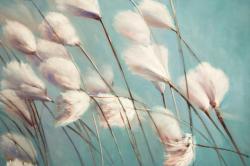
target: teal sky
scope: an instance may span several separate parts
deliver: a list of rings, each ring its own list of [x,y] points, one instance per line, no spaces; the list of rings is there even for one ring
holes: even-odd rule
[[[214,66],[222,69],[230,79],[230,88],[221,106],[226,122],[239,146],[243,153],[250,154],[250,87],[250,68],[249,64],[250,60],[250,1],[248,0],[180,0],[175,0],[177,16],[178,21],[180,25],[180,30],[183,37],[195,51],[201,59],[210,63]],[[121,77],[118,67],[113,58],[111,50],[105,38],[99,22],[92,20],[66,15],[69,17],[77,31],[86,50],[92,55],[99,66],[103,64],[111,64],[116,75],[114,83],[121,94],[127,95],[124,83]],[[64,135],[61,129],[53,127],[53,122],[46,109],[38,103],[39,111],[41,114],[48,139],[50,152],[53,165],[59,166],[79,165],[76,155],[72,147]],[[114,45],[121,59],[123,59],[122,52],[132,43],[115,32],[112,24],[114,17],[119,11],[133,9],[133,7],[128,0],[99,0],[102,15],[104,23],[112,39]],[[183,71],[177,45],[176,35],[168,30],[153,28],[152,31],[158,43],[166,46],[169,50],[169,69],[173,81],[177,82],[178,78],[183,75]],[[131,74],[127,69],[123,60],[122,63],[124,69],[133,93],[146,103],[150,107],[162,105],[160,95],[150,82]],[[15,3],[23,0],[0,0],[0,13],[8,13],[26,23],[34,32],[38,36],[36,29],[36,25],[41,21],[41,17],[28,1],[23,2],[26,7],[30,10],[34,18],[34,22],[31,23],[28,18],[16,13]],[[136,165],[136,159],[130,146],[125,130],[114,128],[115,132],[125,160],[125,165]],[[219,166],[219,163],[215,151],[197,147],[196,154],[195,165],[210,166],[210,165]],[[163,150],[148,123],[144,122],[154,156],[157,162],[157,165],[161,165],[163,161]],[[120,165],[119,158],[110,134],[107,129],[102,129],[100,134],[103,143],[112,155],[116,165]],[[152,165],[142,134],[138,126],[135,131],[143,161],[143,165],[148,166]],[[74,139],[86,165],[93,165],[92,161],[89,154],[87,145],[81,142],[82,141],[71,132]],[[208,126],[211,130],[219,146],[232,149],[229,140],[224,140],[202,113],[200,113]],[[68,49],[73,55],[81,69],[83,73],[90,65],[77,48],[72,48],[68,47]],[[228,152],[222,152],[228,165],[233,166],[241,164],[238,156]],[[195,67],[197,64],[194,59],[189,53],[188,50],[184,49],[185,60],[188,69]],[[178,105],[184,120],[188,121],[187,105],[178,97]],[[36,2],[44,13],[56,9],[44,0]],[[48,83],[49,94],[54,97],[58,96],[59,92],[56,87]],[[83,118],[94,129],[90,111],[94,111],[93,106]],[[168,107],[172,110],[174,109],[169,89],[167,89],[165,94],[167,99]],[[194,126],[205,133],[206,133],[198,119],[194,116]],[[208,144],[197,134],[195,137],[197,143]],[[184,132],[190,132],[188,128],[182,125]],[[168,0],[162,0],[163,3],[170,7]],[[0,133],[5,132],[4,127],[0,125]],[[98,165],[100,161],[98,154],[95,154]],[[0,156],[0,165],[5,162]],[[24,55],[20,53],[16,52],[20,58]],[[250,166],[250,158],[246,161]],[[97,142],[93,143],[98,147]],[[104,165],[109,165],[106,161]],[[53,104],[50,108],[54,109]],[[3,53],[1,47],[0,52]]]

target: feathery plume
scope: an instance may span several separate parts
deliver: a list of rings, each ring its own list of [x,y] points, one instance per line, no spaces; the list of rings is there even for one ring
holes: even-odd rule
[[[93,94],[103,93],[107,93],[111,91],[110,90],[98,74],[98,73],[93,70],[88,70],[84,75],[85,79],[84,81],[86,90],[90,93]],[[113,81],[114,74],[113,73],[112,68],[109,66],[103,66],[101,70],[101,73],[103,77],[109,85],[112,85]]]
[[[182,132],[179,125],[178,121],[176,119],[174,114],[168,110],[162,107],[156,107],[154,110],[155,112],[150,113],[153,119],[158,131],[162,141],[164,143],[170,140],[178,140],[182,138]]]
[[[75,29],[74,28],[71,23],[67,17],[60,13],[54,12],[49,12],[46,16],[42,23],[40,24],[39,29],[41,33],[44,38],[58,43],[69,45],[78,45],[80,44],[80,40],[76,33]]]
[[[51,99],[47,96],[46,92],[46,88],[43,82],[36,75],[32,69],[31,66],[22,62],[20,63],[16,61],[11,61],[3,70],[3,79],[4,79],[1,83],[2,88],[14,90],[18,96],[25,98],[31,99],[40,100],[50,101]]]
[[[62,11],[68,11],[74,15],[79,16],[95,19],[100,19],[101,17],[98,1],[99,0],[56,0],[57,6],[58,9]]]
[[[36,54],[38,55],[39,59],[38,58],[33,56],[31,57],[30,58],[33,63],[39,65],[39,63],[40,63],[48,59],[48,58],[55,57],[59,57],[67,59],[70,59],[70,57],[66,49],[63,45],[57,43],[42,39],[38,39],[37,42],[37,47]]]
[[[24,162],[18,159],[14,159],[14,160],[7,161],[6,166],[37,166],[31,163]]]
[[[168,10],[162,3],[152,0],[143,0],[139,5],[138,7],[142,14],[145,20],[148,24],[148,25],[156,27],[161,28],[175,29],[171,15],[170,15]]]
[[[28,110],[27,106],[24,100],[23,100],[19,97],[16,95],[15,91],[7,89],[0,91],[0,102],[2,102],[5,108],[6,109],[4,109],[6,113],[11,115],[19,119],[21,119],[30,125],[33,126],[33,122],[29,111]]]
[[[0,149],[2,153],[3,153],[6,160],[11,160],[18,159],[22,161],[23,162],[31,163],[35,163],[37,154],[36,155],[36,151],[31,141],[21,135],[13,133],[7,133],[5,134],[0,136]]]
[[[170,80],[170,76],[168,70],[166,70],[167,60],[168,62],[167,52],[165,48],[163,46],[159,45],[150,45],[146,46],[140,45],[133,45],[133,46],[124,51],[125,61],[128,67],[132,72],[133,73],[155,83],[156,82],[163,82],[166,80]]]
[[[133,105],[132,101],[126,98],[120,97],[119,96],[119,100],[116,96],[110,94],[106,94],[102,93],[104,94],[98,94],[95,98],[100,106],[104,114],[105,118],[102,116],[100,116],[100,123],[102,127],[108,127],[106,122],[105,119],[106,118],[108,122],[111,126],[121,127],[125,127],[124,126],[124,121],[126,126],[130,122],[134,119],[135,115],[135,110],[133,109]],[[124,113],[123,107],[125,108],[126,114]],[[127,113],[127,115],[129,122],[127,121],[126,116]]]
[[[59,115],[56,119],[56,126],[64,126],[77,120],[81,118],[81,116],[85,113],[88,108],[90,103],[90,99],[88,95],[85,92],[81,91],[67,91],[63,93],[61,93],[61,94],[57,100],[57,110],[60,114]]]
[[[194,141],[191,135],[192,134],[185,134],[185,135],[181,140],[175,141],[173,140],[168,142],[166,145],[165,149],[167,154],[166,157],[166,161],[164,162],[164,166],[186,166],[190,165],[193,160],[194,160],[195,154],[194,150],[195,146],[194,145]]]
[[[73,63],[74,62],[69,61],[69,60],[57,57],[53,57],[48,59],[40,65],[40,70],[44,77],[49,81],[55,85],[58,86],[63,89],[68,90],[75,90],[80,89],[81,82],[80,75],[77,69]]]
[[[27,27],[20,23],[16,21],[6,20],[6,24],[3,28],[3,34],[5,38],[10,44],[13,47],[21,52],[25,53],[26,54],[34,54],[36,51],[36,43],[35,38],[33,34]]]
[[[142,17],[137,13],[134,12],[130,10],[126,10],[128,11],[123,11],[117,14],[114,19],[114,23],[113,24],[117,32],[121,33],[121,34],[129,39],[138,43],[149,44],[150,42],[150,31],[146,23]]]

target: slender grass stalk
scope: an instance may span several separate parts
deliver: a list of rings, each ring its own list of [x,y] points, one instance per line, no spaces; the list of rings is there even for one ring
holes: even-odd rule
[[[164,108],[168,108],[167,107],[166,101],[164,93],[160,93],[161,95],[162,100]]]
[[[170,87],[171,94],[172,98],[175,108],[176,115],[178,120],[182,119],[180,117],[180,112],[177,105],[175,95],[172,88]]]
[[[98,138],[99,146],[101,154],[101,166],[104,166],[104,160],[103,155],[102,144],[100,138],[99,131],[96,120],[94,114],[95,113],[92,113],[92,117],[93,119],[96,132],[96,134]]]
[[[7,63],[4,59],[0,53],[0,60],[3,65],[6,65]]]
[[[230,140],[238,154],[243,165],[245,166],[247,165],[244,159],[241,154],[240,150],[237,144],[228,128],[227,125],[226,125],[224,120],[222,116],[221,115],[219,108],[215,108],[214,110],[216,113],[218,119],[225,131],[230,139]]]

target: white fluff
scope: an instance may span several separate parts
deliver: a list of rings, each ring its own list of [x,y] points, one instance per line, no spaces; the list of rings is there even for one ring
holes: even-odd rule
[[[85,87],[88,92],[92,94],[105,93],[107,93],[111,90],[108,87],[99,75],[93,70],[88,70],[84,75],[84,79]],[[112,68],[109,66],[103,66],[101,70],[101,73],[103,77],[110,86],[112,86],[113,80],[114,75],[113,74]]]
[[[66,91],[65,93],[61,93],[60,97],[57,100],[57,110],[60,114],[59,115],[56,119],[56,126],[64,126],[77,120],[81,118],[82,115],[86,112],[88,108],[90,103],[90,99],[88,95],[82,91]]]
[[[126,98],[121,97],[120,96],[118,101],[118,98],[116,96],[109,94],[98,94],[95,98],[100,106],[105,116],[105,117],[110,125],[110,126],[123,127],[124,127],[124,123],[124,121],[127,126],[128,122],[126,118],[126,115],[127,113],[127,116],[130,124],[134,119],[135,115],[135,110],[134,110],[132,101]],[[100,117],[100,123],[102,127],[108,127],[106,122],[104,118],[100,112],[101,116]],[[126,113],[124,113],[123,106],[126,112]],[[121,101],[122,105],[120,104]],[[97,107],[99,110],[98,106]]]
[[[17,117],[15,118],[21,119],[32,126],[33,124],[31,116],[27,106],[24,100],[17,96],[15,92],[15,91],[7,89],[0,91],[0,102],[2,102],[5,108],[5,112],[12,116]]]
[[[154,129],[156,125],[162,141],[165,142],[171,140],[177,140],[182,138],[182,132],[179,125],[178,120],[177,122],[176,118],[173,113],[166,109],[161,107],[158,107],[152,110],[156,111],[151,113],[150,113],[155,124],[152,124]]]
[[[152,0],[143,0],[139,5],[139,9],[141,12],[145,20],[148,24],[148,25],[161,28],[175,29],[174,26],[171,15],[170,15],[168,10],[162,3]]]
[[[146,23],[142,17],[138,14],[132,11],[128,10],[120,12],[115,16],[113,24],[117,32],[121,33],[124,36],[130,39],[131,40],[139,43],[148,44],[150,43],[150,31]]]
[[[89,18],[98,19],[102,18],[101,17],[98,1],[99,0],[56,0],[57,6],[58,9],[62,11],[68,11],[73,14],[77,16],[81,16]]]
[[[80,40],[76,33],[75,29],[74,28],[71,23],[67,17],[60,13],[54,12],[50,12],[46,15],[45,19],[49,22],[46,22],[45,20],[40,24],[39,29],[41,33],[44,38],[50,40],[63,44],[72,45],[76,45],[80,44]]]
[[[36,43],[35,38],[33,34],[27,27],[20,23],[16,21],[7,20],[6,23],[6,24],[3,28],[3,34],[5,38],[10,44],[13,47],[21,52],[25,53],[26,54],[34,54],[36,51]]]
[[[34,163],[36,156],[36,151],[31,141],[21,135],[13,133],[7,133],[5,134],[0,136],[0,149],[2,153],[3,153],[6,160],[11,160],[18,159],[24,162],[33,163]]]
[[[11,160],[6,162],[6,166],[37,166],[31,163],[25,162],[24,162],[18,159],[13,159],[15,160]]]
[[[204,90],[208,97],[210,101],[211,106],[214,107],[219,107],[220,104],[224,97],[226,93],[229,89],[229,81],[227,77],[223,71],[219,69],[212,67],[209,63],[205,62],[202,63],[196,67],[197,79],[197,80]]]
[[[38,59],[35,57],[36,59],[32,59],[35,64],[39,64],[42,61],[44,61],[48,59],[48,58],[55,57],[59,57],[67,59],[70,59],[70,57],[66,49],[63,45],[53,42],[47,40],[39,39],[37,41],[37,54],[40,59]],[[30,57],[33,58],[33,57],[34,56]]]
[[[195,153],[194,150],[195,146],[194,145],[194,141],[191,135],[189,134],[185,134],[185,135],[181,140],[175,141],[169,141],[166,145],[165,149],[167,154],[166,157],[166,161],[164,162],[164,166],[187,166],[191,164],[195,157]]]
[[[146,46],[140,45],[133,45],[133,46],[124,51],[125,61],[126,63],[131,72],[144,78],[150,81],[157,82],[163,82],[167,80],[170,80],[170,76],[168,71],[166,68],[168,62],[167,49],[160,45],[150,45]]]
[[[57,57],[53,57],[48,59],[40,65],[40,70],[44,77],[49,81],[55,85],[58,86],[63,89],[70,90],[75,90],[80,89],[81,82],[80,75],[77,69],[73,63],[74,62],[61,58]]]
[[[3,70],[3,81],[1,82],[2,88],[10,89],[14,90],[17,94],[18,96],[31,99],[46,100],[50,100],[47,95],[46,93],[46,89],[45,85],[36,75],[32,69],[30,65],[23,63],[24,62],[19,63],[16,61],[11,61]]]

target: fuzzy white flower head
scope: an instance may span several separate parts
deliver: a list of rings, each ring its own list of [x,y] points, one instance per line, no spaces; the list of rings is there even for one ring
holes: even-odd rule
[[[59,115],[56,119],[56,126],[64,126],[69,124],[81,118],[81,117],[87,110],[89,106],[90,102],[90,98],[85,92],[81,91],[66,91],[65,93],[61,93],[61,94],[57,100],[57,110],[60,114]]]
[[[54,12],[49,12],[46,16],[44,21],[40,24],[39,29],[41,33],[44,38],[49,40],[63,44],[70,45],[76,45],[80,44],[80,40],[76,33],[76,32],[73,26],[67,17],[60,13]]]
[[[191,134],[185,134],[183,138],[181,140],[175,141],[171,141],[166,144],[165,150],[167,154],[166,157],[166,161],[164,162],[164,166],[188,166],[191,164],[195,157],[195,151],[194,140]]]
[[[110,90],[109,88],[98,74],[93,70],[88,70],[84,76],[85,80],[84,78],[85,87],[88,92],[92,94],[104,93],[108,93]],[[113,82],[113,77],[114,77],[112,69],[110,66],[102,66],[101,73],[101,74],[107,83],[111,86]]]
[[[175,116],[173,113],[166,109],[161,107],[157,107],[153,109],[155,111],[151,113],[150,113],[155,124],[159,133],[162,141],[165,143],[166,141],[173,140],[177,140],[182,138],[182,132],[179,125],[178,121],[177,121]],[[155,127],[154,124],[153,127]]]
[[[196,77],[197,81],[203,89],[208,97],[210,101],[210,105],[213,107],[219,107],[220,104],[229,88],[229,81],[227,77],[223,71],[219,69],[212,67],[209,63],[205,62],[202,63],[196,67],[195,72],[197,75]]]
[[[7,89],[0,91],[0,102],[2,102],[5,108],[5,112],[10,115],[22,120],[32,126],[33,126],[33,122],[29,111],[28,110],[30,109],[28,109],[26,104],[25,101],[16,95],[15,91]]]
[[[45,62],[41,63],[40,67],[39,67],[41,72],[46,79],[50,82],[59,87],[66,90],[76,90],[80,89],[81,82],[80,75],[77,69],[73,63],[73,62],[66,59],[57,57],[53,57],[46,60]]]
[[[16,21],[7,20],[6,23],[6,24],[3,28],[3,34],[5,38],[10,44],[13,47],[21,52],[25,53],[26,54],[34,54],[36,51],[36,43],[35,38],[33,34],[27,27],[20,23]]]
[[[58,9],[62,11],[68,11],[74,15],[79,16],[96,19],[100,19],[101,17],[98,1],[99,0],[56,0],[57,6]]]
[[[168,10],[162,3],[152,0],[144,0],[140,3],[139,7],[139,11],[140,10],[146,22],[151,26],[162,28],[175,29],[174,26],[171,15],[170,15]]]
[[[114,19],[114,23],[113,24],[117,32],[121,33],[121,34],[129,39],[138,43],[149,44],[150,42],[150,31],[146,23],[142,17],[139,14],[129,10],[125,11],[123,11],[117,14]]]
[[[67,59],[70,59],[70,57],[68,53],[67,52],[66,48],[62,45],[51,41],[40,39],[38,39],[37,42],[37,50],[36,54],[39,55],[34,57],[35,56],[30,56],[32,62],[37,65],[43,61],[47,60],[48,58],[55,57],[59,57]],[[38,59],[37,57],[38,57],[40,58]]]
[[[133,46],[124,51],[125,61],[126,63],[131,72],[144,78],[150,81],[155,82],[163,82],[170,79],[170,76],[166,68],[167,61],[167,54],[163,52],[167,51],[162,47],[164,46],[152,45],[145,46],[141,45],[133,45]],[[156,51],[156,48],[158,48],[158,51]]]
[[[99,111],[103,111],[105,118],[103,117],[101,113],[100,119],[100,123],[102,127],[108,127],[106,122],[105,119],[106,118],[108,122],[111,126],[122,127],[124,127],[124,123],[125,121],[125,125],[132,122],[134,120],[135,114],[135,110],[134,110],[132,101],[126,98],[121,97],[120,96],[118,101],[118,98],[116,96],[109,94],[98,94],[95,98],[97,101],[102,110]],[[127,115],[128,119],[127,121],[126,115]],[[125,112],[124,113],[123,107],[125,110]],[[101,109],[97,107],[99,106],[96,107],[99,109]]]
[[[16,61],[11,61],[3,70],[3,81],[1,82],[2,88],[11,89],[15,91],[18,96],[25,98],[42,100],[46,100],[48,101],[50,100],[47,95],[46,93],[46,89],[45,85],[36,75],[32,69],[31,66],[22,62],[20,63]]]
[[[5,134],[0,136],[0,149],[1,151],[4,155],[5,159],[9,160],[18,159],[24,162],[33,163],[35,162],[36,155],[37,157],[36,151],[31,141],[21,135],[13,133],[7,133]]]
[[[6,162],[6,166],[36,166],[36,165],[31,163],[25,162],[22,161],[18,159],[13,159],[15,160],[11,160]]]

